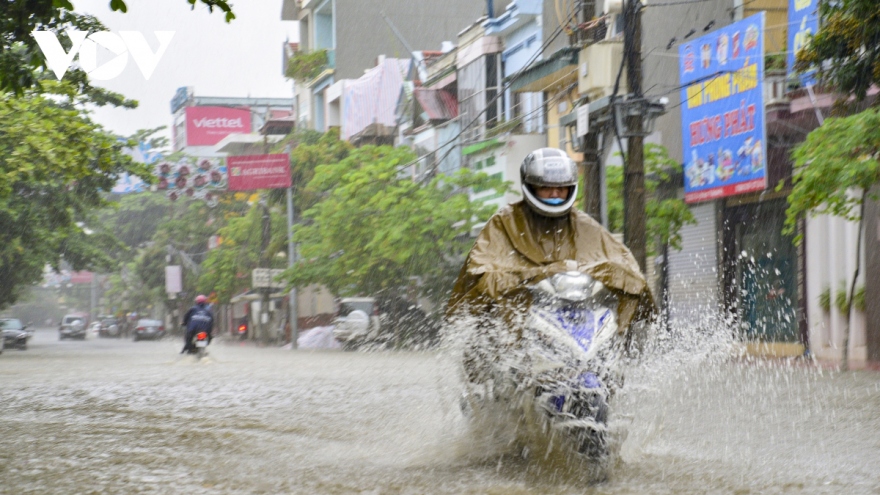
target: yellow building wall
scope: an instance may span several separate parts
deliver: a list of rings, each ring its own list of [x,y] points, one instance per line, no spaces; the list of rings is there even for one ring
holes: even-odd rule
[[[782,52],[786,50],[788,11],[788,0],[754,0],[745,2],[744,1],[743,14],[744,19],[765,10],[765,54]]]
[[[547,147],[560,148],[561,139],[568,140],[568,136],[565,135],[566,129],[560,127],[559,122],[560,117],[567,115],[574,111],[574,105],[578,97],[577,89],[576,87],[567,92],[547,92]],[[572,148],[570,143],[566,142],[565,150],[571,158],[577,162],[583,161],[583,154],[575,152]]]

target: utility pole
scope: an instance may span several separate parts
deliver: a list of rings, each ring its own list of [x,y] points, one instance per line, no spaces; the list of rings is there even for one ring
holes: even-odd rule
[[[268,250],[271,239],[271,219],[268,205],[266,204],[265,199],[261,199],[260,204],[262,207],[262,226],[260,266],[264,268],[270,268],[270,255]],[[268,317],[269,295],[271,287],[261,288],[262,292],[262,296],[259,319],[260,339],[263,344],[268,344]]]
[[[593,131],[584,136],[584,188],[584,211],[591,216],[598,222],[602,223],[601,206],[602,187],[601,160],[601,152],[599,149],[599,135],[597,131]]]
[[[646,229],[644,153],[643,116],[640,112],[625,111],[626,131],[629,135],[624,170],[624,241],[633,254],[644,274],[646,270]],[[641,3],[637,0],[626,0],[623,11],[624,15],[624,55],[626,59],[627,78],[629,94],[625,108],[632,108],[632,101],[642,99],[641,20]]]
[[[293,185],[286,190],[287,210],[288,234],[288,267],[293,268],[296,261],[296,251],[294,243],[292,230],[294,222]],[[289,293],[289,322],[291,333],[291,343],[292,349],[297,349],[298,333],[298,307],[297,290],[294,286]]]

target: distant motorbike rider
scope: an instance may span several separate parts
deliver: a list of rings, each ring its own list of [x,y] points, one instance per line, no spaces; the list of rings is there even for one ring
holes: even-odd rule
[[[207,332],[209,343],[212,339],[212,335],[214,319],[213,315],[208,306],[207,296],[199,295],[195,298],[195,305],[188,310],[183,319],[183,325],[186,329],[185,336],[185,343],[181,353],[190,352],[195,352],[195,346],[193,340],[198,333],[203,332]]]
[[[575,271],[586,273],[613,291],[619,300],[618,312],[620,332],[626,332],[633,319],[650,316],[654,310],[653,300],[646,281],[629,249],[613,237],[609,231],[585,213],[574,209],[578,186],[578,167],[561,149],[541,148],[529,154],[521,164],[520,172],[524,199],[501,209],[490,219],[480,233],[461,270],[452,292],[446,311],[447,321],[464,315],[489,316],[517,332],[516,317],[523,314],[531,303],[528,287],[557,273]]]

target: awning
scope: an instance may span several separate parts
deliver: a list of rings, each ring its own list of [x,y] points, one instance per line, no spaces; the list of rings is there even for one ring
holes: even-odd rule
[[[282,117],[274,118],[267,121],[260,130],[260,134],[267,135],[286,135],[293,131],[296,125],[296,117],[292,115]]]
[[[510,90],[514,92],[542,92],[577,80],[578,51],[577,47],[566,47],[559,50],[546,59],[537,62],[515,74],[505,78],[505,83],[510,82]]]
[[[449,120],[458,116],[458,105],[457,98],[448,91],[436,89],[416,88],[413,93],[420,105],[427,115],[429,120],[434,121],[444,121]]]
[[[268,153],[270,148],[267,146],[281,140],[285,136],[279,135],[262,135],[255,133],[234,133],[227,136],[214,146],[214,151],[218,153],[225,153],[233,155],[240,154],[255,154]]]
[[[497,139],[493,138],[488,140],[483,141],[467,146],[463,147],[462,151],[462,155],[468,155],[476,153],[505,144]]]
[[[262,300],[263,296],[261,292],[254,290],[250,290],[246,292],[235,296],[230,299],[230,303],[233,304],[244,301],[246,302]],[[288,296],[287,294],[282,292],[275,292],[269,294],[269,299],[280,299]]]

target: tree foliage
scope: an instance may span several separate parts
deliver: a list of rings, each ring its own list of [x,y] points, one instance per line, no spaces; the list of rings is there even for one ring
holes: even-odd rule
[[[860,100],[865,98],[870,86],[880,84],[880,11],[876,0],[819,0],[819,13],[822,20],[822,27],[812,38],[809,44],[797,53],[796,71],[807,71],[813,68],[819,68],[820,79],[834,87],[840,92],[847,95],[853,94]]]
[[[167,219],[171,212],[172,204],[164,195],[149,193],[123,195],[116,203],[97,212],[95,225],[108,235],[115,237],[120,243],[117,248],[108,253],[112,258],[121,262],[132,261],[137,253],[138,248],[146,247],[158,230],[161,223]]]
[[[62,259],[77,269],[113,264],[107,252],[118,246],[112,237],[87,228],[95,210],[108,204],[102,192],[111,189],[122,173],[133,173],[149,181],[151,177],[146,167],[135,163],[122,152],[127,143],[106,132],[78,108],[78,103],[88,97],[80,96],[72,85],[53,82],[46,87],[54,91],[52,95],[28,93],[19,98],[6,96],[0,103],[0,194],[0,276],[5,281],[0,287],[0,306],[14,302],[22,287],[40,280],[45,264],[59,268]]]
[[[236,294],[250,287],[251,281],[251,271],[255,268],[260,267],[264,258],[270,268],[283,268],[287,266],[286,254],[287,244],[287,222],[285,216],[279,212],[255,202],[244,216],[230,219],[227,225],[219,230],[221,244],[209,253],[202,266],[202,273],[198,282],[199,290],[203,293],[216,292],[218,300],[222,303],[226,303]],[[270,233],[267,248],[263,254],[263,221],[264,213],[269,213]],[[278,254],[283,253],[283,257]]]
[[[285,75],[288,78],[301,82],[306,82],[318,77],[328,64],[328,57],[327,50],[316,50],[309,52],[298,52],[289,59]]]
[[[292,181],[292,186],[294,193],[294,203],[297,222],[301,218],[301,213],[312,207],[319,198],[319,194],[307,188],[315,173],[315,169],[322,164],[337,163],[348,156],[353,147],[349,142],[339,139],[339,128],[332,128],[325,133],[312,130],[297,130],[275,146],[274,152],[279,153],[289,149]],[[286,191],[279,189],[269,192],[269,199],[274,204],[284,204]]]
[[[797,220],[807,213],[829,214],[855,221],[861,219],[858,210],[864,200],[864,193],[880,181],[880,109],[873,108],[857,114],[840,118],[830,118],[808,135],[806,140],[793,150],[794,167],[792,181],[792,191],[788,198],[789,207],[786,212],[785,233],[791,234],[796,231]],[[803,236],[797,235],[795,242],[800,243]]]
[[[658,195],[658,187],[664,182],[670,181],[672,175],[681,173],[683,166],[669,157],[665,147],[648,142],[644,148],[647,199],[646,204],[646,238],[657,240],[660,246],[666,244],[677,250],[681,249],[680,229],[685,225],[695,224],[696,220],[683,200],[676,198],[663,198]],[[612,232],[623,232],[623,167],[613,166],[606,169],[609,218],[609,227]],[[655,244],[649,242],[649,254],[654,254]]]
[[[412,277],[420,277],[422,294],[437,301],[444,298],[472,241],[468,234],[475,223],[485,220],[495,212],[495,206],[470,201],[467,192],[469,188],[506,190],[507,186],[480,173],[463,170],[451,177],[439,176],[424,184],[413,181],[399,172],[402,167],[416,158],[409,149],[384,146],[366,146],[351,150],[341,162],[318,165],[307,190],[321,199],[305,213],[305,222],[295,227],[295,238],[300,246],[301,258],[293,269],[286,272],[287,280],[298,287],[321,282],[337,295],[391,296],[403,286],[412,285]]]

